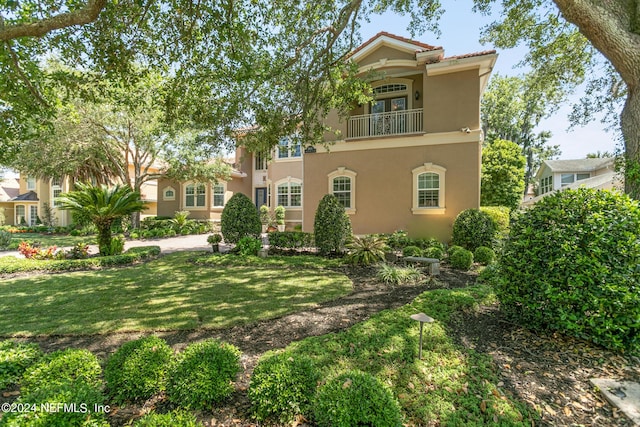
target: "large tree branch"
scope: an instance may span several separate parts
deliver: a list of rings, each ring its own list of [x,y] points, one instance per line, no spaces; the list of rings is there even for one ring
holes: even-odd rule
[[[0,26],[0,41],[7,41],[23,37],[41,37],[52,31],[73,26],[84,25],[95,21],[100,13],[106,5],[107,0],[88,0],[85,6],[76,10],[60,14],[31,23],[27,23],[15,25]]]
[[[634,4],[635,0],[631,0],[619,2],[611,1],[605,3],[594,0],[553,0],[562,13],[565,19],[578,27],[580,31],[612,64],[620,74],[622,78],[629,87],[637,86],[640,82],[640,35],[634,32],[632,23],[636,12],[635,8],[628,8],[629,2]]]
[[[38,89],[34,85],[29,78],[25,73],[20,64],[18,56],[11,46],[11,41],[5,41],[6,48],[10,55],[12,62],[12,66],[17,73],[20,78],[26,86],[37,101],[43,106],[48,107],[49,105]]]

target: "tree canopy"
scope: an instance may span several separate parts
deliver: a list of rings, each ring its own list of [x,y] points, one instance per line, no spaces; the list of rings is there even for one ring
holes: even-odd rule
[[[483,149],[482,159],[481,206],[505,206],[511,209],[517,209],[522,199],[525,187],[524,176],[526,162],[519,146],[513,142],[497,139]]]

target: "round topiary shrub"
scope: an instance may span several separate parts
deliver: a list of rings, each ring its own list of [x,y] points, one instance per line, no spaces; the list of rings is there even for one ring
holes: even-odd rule
[[[453,245],[449,247],[447,251],[447,254],[450,258],[456,251],[460,250],[464,250],[464,248],[460,246],[456,245]]]
[[[474,260],[473,253],[465,249],[460,249],[453,252],[449,257],[449,262],[452,267],[456,269],[465,270],[469,270]]]
[[[461,246],[474,252],[477,247],[483,246],[492,247],[496,236],[496,225],[488,214],[477,209],[468,209],[461,212],[456,218],[453,225],[453,233],[452,240],[453,244]]]
[[[330,380],[319,389],[314,401],[313,410],[316,423],[320,426],[368,426],[385,427],[390,426],[397,427],[402,426],[402,418],[400,406],[389,388],[372,375],[358,371],[350,371]]]
[[[150,413],[137,420],[133,425],[135,427],[201,427],[204,425],[196,420],[195,415],[185,411],[178,410],[162,414],[154,413]]]
[[[320,254],[325,255],[343,252],[346,242],[351,236],[351,225],[350,220],[343,207],[335,196],[331,194],[327,194],[321,200],[316,211],[314,223],[314,234],[316,246]]]
[[[429,258],[433,258],[442,260],[444,256],[444,250],[440,247],[434,246],[426,248],[423,252],[423,256]]]
[[[249,236],[256,238],[259,237],[262,228],[258,211],[256,207],[250,199],[245,195],[241,193],[235,193],[226,204],[221,215],[221,233],[223,234],[225,242],[230,243],[237,243],[242,237]]]
[[[474,255],[473,257],[475,261],[479,263],[484,265],[488,265],[494,262],[496,258],[495,250],[494,252],[493,249],[484,246],[480,246],[474,251]]]
[[[416,246],[407,246],[402,249],[402,254],[404,257],[415,256],[420,257],[424,254],[423,253],[422,249]]]
[[[288,352],[269,354],[260,359],[253,373],[248,391],[248,397],[251,402],[255,418],[260,421],[270,420],[289,425],[298,415],[309,415],[311,402],[321,377],[310,358],[299,355],[293,356]]]
[[[167,388],[167,393],[170,401],[182,407],[192,409],[205,409],[214,403],[219,402],[230,396],[234,389],[233,383],[240,369],[239,361],[240,351],[233,345],[212,339],[189,345],[178,357],[177,362],[171,372]]]
[[[69,349],[52,352],[46,355],[36,363],[28,368],[24,374],[21,383],[21,394],[29,394],[43,385],[54,386],[60,384],[68,384],[85,383],[93,387],[98,387],[102,384],[101,379],[102,369],[96,356],[87,350],[83,349]]]
[[[17,343],[10,340],[0,341],[0,391],[1,391],[12,385],[17,384],[25,371],[42,357],[42,353],[38,345],[33,343]]]
[[[148,336],[143,338],[131,341],[124,344],[109,358],[105,368],[105,379],[110,396],[117,403],[147,399],[165,389],[166,375],[173,358],[173,351],[164,340],[156,336]]]
[[[532,328],[557,330],[566,334],[589,340],[612,349],[640,353],[640,327],[637,321],[640,317],[640,238],[640,206],[626,195],[613,192],[579,189],[559,192],[545,197],[533,207],[517,217],[511,224],[511,232],[499,262],[499,276],[495,288],[503,311],[511,317]]]

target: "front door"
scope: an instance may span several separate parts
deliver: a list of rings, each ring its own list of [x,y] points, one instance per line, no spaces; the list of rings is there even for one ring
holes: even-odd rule
[[[255,199],[256,207],[260,208],[260,206],[265,205],[267,205],[267,188],[265,187],[255,188]]]

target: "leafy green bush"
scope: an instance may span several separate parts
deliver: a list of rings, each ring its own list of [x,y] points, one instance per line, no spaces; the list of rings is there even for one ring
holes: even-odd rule
[[[465,249],[460,249],[453,252],[453,254],[449,256],[449,262],[452,267],[456,269],[465,270],[469,270],[474,260],[472,252]]]
[[[41,358],[42,354],[37,344],[29,343],[17,343],[10,340],[0,341],[0,391],[5,389],[10,386],[19,383],[20,379],[27,368],[31,366]]]
[[[347,259],[351,264],[369,265],[384,261],[384,257],[386,246],[385,239],[377,236],[369,235],[370,236],[358,237],[354,237],[346,246],[349,252]]]
[[[397,266],[386,264],[382,264],[377,271],[377,276],[383,283],[391,285],[399,285],[411,283],[415,283],[423,279],[423,275],[421,271],[414,266],[399,267]]]
[[[123,235],[120,235],[112,237],[110,245],[109,255],[119,255],[123,253],[124,251],[125,239]]]
[[[284,207],[285,206],[279,205],[274,209],[275,220],[277,225],[284,225],[285,223],[285,215],[286,211]]]
[[[254,256],[258,254],[258,251],[262,248],[262,244],[261,239],[249,236],[243,236],[237,244],[236,249],[239,254],[245,256],[253,255]]]
[[[496,258],[495,250],[494,252],[493,249],[483,246],[476,248],[474,255],[474,260],[479,263],[484,265],[488,265],[494,262]]]
[[[532,208],[519,215],[511,224],[511,233],[499,262],[499,277],[495,289],[503,310],[511,317],[534,329],[547,328],[597,343],[611,349],[636,353],[640,352],[640,269],[640,208],[637,202],[624,195],[612,192],[580,189],[558,192],[544,198]]]
[[[7,231],[0,231],[0,250],[4,250],[8,248],[9,248],[12,238],[12,233],[11,233]]]
[[[315,213],[314,226],[314,234],[316,247],[321,255],[327,255],[333,253],[342,253],[345,245],[351,237],[351,225],[350,220],[343,207],[335,196],[331,194],[327,194],[321,200]]]
[[[367,426],[385,427],[390,426],[397,427],[402,426],[402,416],[400,406],[388,387],[372,375],[358,371],[349,371],[330,380],[319,389],[314,402],[314,418],[319,426],[341,427],[356,426],[360,425]]]
[[[241,238],[247,236],[258,238],[261,232],[261,224],[258,211],[252,201],[245,195],[241,193],[235,193],[228,201],[223,210],[221,217],[221,231],[224,237],[225,242],[230,243],[238,243]]]
[[[461,212],[456,218],[453,225],[453,233],[452,240],[453,244],[461,246],[469,250],[474,251],[477,247],[482,246],[493,247],[495,236],[496,238],[496,226],[494,222],[487,213],[477,209],[468,209]]]
[[[29,394],[43,385],[52,386],[63,384],[70,384],[85,383],[92,387],[99,387],[101,384],[101,378],[102,370],[97,357],[87,350],[83,349],[69,349],[52,352],[46,355],[26,370],[21,381],[21,390],[22,394]]]
[[[271,420],[284,424],[292,423],[297,415],[309,415],[311,400],[315,393],[317,384],[321,377],[310,358],[302,355],[293,356],[286,352],[268,354],[261,358],[254,370],[248,391],[248,395],[255,418],[260,421]]]
[[[481,207],[480,210],[488,215],[493,221],[496,227],[496,238],[500,240],[504,240],[508,237],[510,228],[511,210],[510,208],[503,206],[489,206],[485,207]]]
[[[230,396],[234,389],[233,383],[240,369],[239,361],[240,351],[233,345],[211,339],[202,342],[191,344],[178,356],[177,361],[170,374],[167,389],[167,393],[170,401],[182,407],[193,409],[205,409],[214,403],[219,402]]]
[[[420,257],[424,254],[423,253],[422,249],[417,246],[407,246],[402,249],[402,253],[404,257],[414,256],[416,257]]]
[[[463,250],[465,249],[462,246],[454,245],[453,245],[448,248],[447,254],[450,258],[456,251]]]
[[[408,236],[406,231],[398,230],[391,234],[386,236],[388,246],[395,250],[400,250],[406,246],[410,246],[410,240]]]
[[[440,247],[432,246],[432,247],[425,248],[423,252],[423,256],[429,258],[433,258],[441,260],[444,258],[444,249]]]
[[[108,359],[105,369],[105,381],[111,397],[118,403],[146,399],[164,390],[168,370],[173,358],[173,351],[164,340],[156,336],[147,336],[124,344]]]
[[[283,232],[272,232],[268,233],[269,243],[270,247],[278,249],[294,249],[309,248],[314,246],[313,234],[299,231],[285,231]]]
[[[25,394],[24,391],[15,404],[30,408],[30,411],[18,411],[5,413],[0,422],[1,426],[42,427],[109,427],[106,417],[106,411],[100,409],[105,399],[99,387],[82,382],[77,382],[66,380],[53,383],[44,383]]]
[[[195,416],[188,412],[179,410],[162,414],[154,413],[150,413],[137,420],[133,425],[135,427],[203,427],[202,423],[198,422]]]

